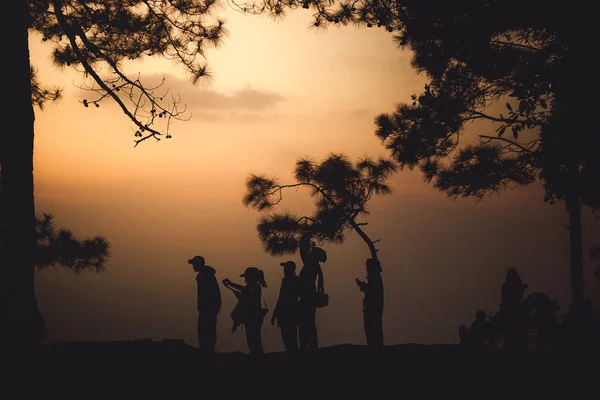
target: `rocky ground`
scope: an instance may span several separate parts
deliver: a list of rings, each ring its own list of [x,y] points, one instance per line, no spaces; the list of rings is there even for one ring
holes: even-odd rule
[[[364,346],[342,345],[319,349],[315,352],[292,355],[283,352],[254,357],[241,353],[224,353],[204,358],[191,346],[180,340],[140,340],[121,342],[66,342],[47,345],[32,359],[23,359],[11,365],[10,383],[20,391],[18,395],[4,398],[58,397],[97,398],[221,398],[311,398],[322,399],[453,398],[457,396],[473,398],[562,398],[571,399],[596,397],[600,375],[600,359],[597,353],[540,352],[521,354],[509,354],[501,352],[469,353],[453,345],[429,345],[407,344],[390,346],[374,351]]]

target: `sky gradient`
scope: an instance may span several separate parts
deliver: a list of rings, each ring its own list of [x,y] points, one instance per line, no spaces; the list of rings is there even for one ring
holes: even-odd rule
[[[174,124],[172,140],[148,140],[134,149],[132,125],[113,102],[104,101],[99,108],[84,108],[80,101],[90,94],[77,88],[83,78],[72,70],[59,70],[49,62],[49,48],[35,35],[30,36],[31,59],[43,82],[64,88],[64,99],[41,110],[36,109],[35,182],[37,213],[53,212],[57,225],[71,228],[79,236],[105,235],[112,244],[112,257],[101,274],[49,269],[36,274],[37,299],[50,331],[49,340],[118,340],[180,338],[196,346],[196,281],[188,259],[199,253],[217,270],[217,280],[228,278],[241,283],[240,273],[249,265],[264,269],[268,288],[263,291],[270,310],[274,307],[283,272],[278,263],[291,258],[300,266],[299,256],[272,257],[264,252],[255,231],[259,213],[242,205],[245,178],[251,173],[274,175],[290,183],[297,158],[311,157],[319,161],[332,152],[358,157],[388,155],[374,133],[374,118],[421,91],[427,79],[411,70],[409,52],[398,50],[385,30],[345,27],[322,32],[309,29],[311,14],[300,9],[279,22],[263,16],[245,16],[226,8],[221,11],[230,32],[221,48],[207,52],[214,79],[193,86],[181,67],[155,57],[127,65],[126,71],[150,83],[165,77],[165,88],[180,95],[192,115],[192,120]],[[385,289],[384,334],[386,344],[458,342],[457,325],[470,322],[477,309],[495,311],[500,299],[500,286],[509,267],[516,267],[531,291],[545,291],[566,310],[569,302],[569,264],[567,218],[563,205],[546,206],[539,185],[507,191],[479,202],[471,199],[450,200],[424,182],[418,172],[404,171],[392,176],[393,195],[372,200],[366,232],[379,243]],[[353,233],[343,245],[325,245],[329,260],[323,265],[330,306],[317,312],[320,346],[366,343],[362,327],[361,294],[353,280],[364,277],[368,247]],[[224,303],[218,321],[217,351],[246,351],[244,334],[230,332],[234,295],[221,286]],[[281,209],[310,212],[312,202],[307,192],[297,191],[285,196]],[[279,330],[269,324],[269,314],[262,331],[265,351],[283,350]],[[593,267],[586,258],[586,294],[599,300],[600,283],[592,277]],[[588,249],[598,235],[584,225],[584,248]],[[466,129],[471,141],[483,126],[471,125]]]

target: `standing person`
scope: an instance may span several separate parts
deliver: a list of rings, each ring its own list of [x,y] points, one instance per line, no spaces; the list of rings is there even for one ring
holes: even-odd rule
[[[261,330],[265,314],[268,310],[262,308],[261,304],[262,294],[262,288],[267,286],[264,277],[263,271],[254,267],[249,267],[239,276],[244,278],[246,285],[241,285],[234,283],[228,279],[224,279],[223,283],[228,289],[232,290],[238,299],[238,303],[234,309],[231,315],[234,320],[234,325],[231,331],[235,331],[239,324],[243,324],[245,329],[247,342],[250,354],[264,354],[261,337]]]
[[[485,348],[487,344],[490,339],[490,326],[485,311],[481,310],[476,312],[475,319],[471,325],[469,329],[472,346],[475,349],[480,350]]]
[[[296,264],[292,261],[286,261],[279,264],[284,267],[284,273],[277,302],[271,318],[271,324],[274,325],[276,321],[280,328],[286,351],[293,351],[298,350],[298,320],[299,308],[300,286],[299,278],[296,274]]]
[[[299,343],[301,349],[318,349],[318,337],[316,325],[316,308],[317,310],[316,295],[317,291],[324,292],[324,280],[320,262],[327,262],[327,257],[326,253],[321,247],[311,247],[310,238],[305,235],[300,240],[299,247],[300,253],[303,263],[303,267],[299,273],[301,292],[299,303]]]
[[[198,320],[197,324],[198,342],[198,348],[205,353],[214,353],[216,344],[216,334],[217,316],[221,307],[221,295],[219,286],[215,276],[216,270],[209,266],[205,265],[205,259],[201,256],[196,256],[187,261],[197,273],[196,277],[197,287],[197,300]]]
[[[523,283],[518,272],[515,268],[510,268],[507,272],[505,281],[501,288],[501,303],[500,307],[502,318],[503,334],[505,341],[505,347],[509,350],[522,350],[526,347],[527,332],[526,319],[522,305],[522,301],[525,291],[528,287],[527,284]]]
[[[523,283],[518,272],[515,268],[510,268],[507,272],[505,281],[501,288],[501,306],[507,309],[516,309],[520,307],[520,304],[525,292],[528,287],[526,283]]]
[[[368,346],[373,347],[383,347],[383,338],[382,319],[384,304],[384,297],[383,284],[381,276],[382,269],[378,260],[370,257],[366,262],[367,276],[367,282],[356,279],[356,283],[364,294],[363,305],[363,317],[364,329],[367,339]]]

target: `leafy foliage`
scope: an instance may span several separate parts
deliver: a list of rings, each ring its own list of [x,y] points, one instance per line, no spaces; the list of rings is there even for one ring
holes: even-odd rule
[[[343,154],[331,154],[319,164],[307,158],[296,162],[295,177],[297,183],[283,185],[279,184],[277,179],[258,175],[250,175],[246,182],[246,194],[243,200],[244,204],[262,212],[269,212],[282,201],[284,189],[306,187],[315,201],[316,210],[311,216],[301,216],[288,212],[263,215],[257,227],[260,238],[268,252],[274,255],[293,253],[297,251],[300,238],[308,234],[318,242],[342,243],[348,230],[353,229],[366,241],[376,259],[376,251],[374,244],[362,230],[356,219],[360,216],[364,217],[370,213],[366,205],[374,195],[383,195],[392,193],[386,179],[397,169],[392,161],[382,158],[375,160],[366,158],[353,163]]]
[[[572,299],[574,307],[580,309],[584,306],[580,219],[582,206],[597,207],[600,203],[600,161],[596,153],[600,147],[600,135],[595,134],[597,128],[595,103],[584,99],[599,91],[595,64],[589,61],[590,50],[598,47],[600,40],[591,6],[567,5],[536,0],[521,2],[514,0],[469,0],[458,2],[435,0],[282,0],[263,0],[240,9],[245,12],[268,12],[281,16],[285,10],[301,7],[312,10],[314,27],[343,24],[385,28],[398,46],[412,51],[412,66],[430,79],[421,94],[412,96],[411,102],[398,105],[394,112],[380,115],[376,120],[376,134],[402,168],[420,168],[425,180],[449,196],[473,196],[478,199],[506,187],[527,185],[536,180],[541,182],[545,190],[544,201],[549,203],[564,202],[571,218],[571,278],[573,282]],[[484,122],[487,130],[473,140],[464,137],[466,124],[476,121]]]
[[[579,197],[581,203],[588,205],[597,200],[594,188],[600,177],[600,170],[595,152],[600,145],[598,135],[589,134],[595,127],[593,103],[582,100],[590,91],[586,82],[578,77],[595,75],[593,63],[589,63],[589,50],[598,45],[598,35],[594,28],[593,14],[577,7],[569,7],[536,0],[525,3],[512,0],[468,0],[457,3],[437,0],[264,0],[237,6],[240,11],[281,16],[288,10],[302,8],[312,10],[314,26],[353,25],[386,29],[399,47],[410,49],[413,53],[412,66],[431,80],[420,95],[413,95],[411,103],[400,104],[393,113],[383,114],[376,119],[376,133],[402,168],[420,168],[425,179],[450,196],[474,196],[479,198],[510,185],[526,185],[539,178],[544,184],[547,202],[563,201],[569,196]],[[466,124],[475,121],[489,121],[491,132],[479,135],[480,143],[460,139]]]
[[[52,102],[60,100],[62,95],[61,90],[55,87],[47,87],[42,85],[38,78],[37,71],[35,68],[31,67],[30,70],[30,75],[32,95],[32,103],[42,109],[47,102]]]
[[[90,82],[83,88],[91,92],[91,97],[81,102],[86,107],[93,106],[98,107],[105,98],[112,98],[136,126],[135,135],[135,145],[149,138],[171,137],[170,127],[173,120],[187,119],[185,107],[180,104],[180,99],[155,86],[144,84],[139,76],[130,76],[123,71],[123,62],[129,60],[138,60],[155,55],[182,64],[191,76],[193,84],[211,75],[205,61],[205,54],[207,47],[220,45],[227,32],[223,20],[210,16],[217,4],[215,0],[35,0],[29,2],[30,12],[30,28],[42,34],[42,40],[53,44],[53,62],[60,67],[70,67],[82,72]]]
[[[110,245],[106,238],[100,236],[96,236],[92,238],[80,239],[76,238],[71,230],[62,228],[63,229],[56,230],[52,214],[43,214],[42,218],[36,218],[36,243],[35,264],[39,269],[60,266],[79,272],[87,270],[95,270],[97,273],[103,270],[106,262],[110,256]]]

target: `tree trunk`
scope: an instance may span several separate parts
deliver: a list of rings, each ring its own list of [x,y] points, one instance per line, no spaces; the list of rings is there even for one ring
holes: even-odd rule
[[[589,73],[595,72],[594,66],[588,62],[590,44],[584,39],[589,37],[590,27],[581,23],[574,27],[566,23],[563,29],[558,31],[565,49],[560,62],[560,72],[554,83],[555,105],[550,127],[543,129],[549,133],[543,139],[549,145],[545,153],[551,153],[550,160],[554,165],[550,176],[556,186],[558,195],[564,199],[569,218],[570,259],[571,275],[571,311],[576,321],[581,321],[581,313],[585,307],[585,296],[584,292],[581,208],[584,200],[593,189],[585,181],[582,169],[597,150],[590,138],[595,135],[596,126],[594,102],[584,100],[593,89],[588,84]],[[565,21],[577,22],[580,16],[578,12],[565,15]]]
[[[571,307],[572,311],[575,316],[580,316],[585,306],[583,267],[582,225],[581,224],[581,207],[579,199],[573,195],[567,201],[567,210],[569,214],[570,257],[571,269],[571,297],[572,295]]]
[[[44,330],[43,320],[38,310],[34,288],[34,270],[33,253],[35,237],[35,222],[33,168],[34,124],[34,113],[31,100],[30,65],[28,42],[28,6],[25,0],[9,1],[4,5],[5,16],[10,17],[17,26],[9,39],[3,41],[1,54],[8,55],[9,61],[5,62],[5,77],[10,80],[11,89],[9,94],[12,105],[9,117],[13,119],[18,129],[0,129],[0,302],[0,319],[2,327],[0,335],[0,341],[3,349],[21,352],[35,348],[42,342]]]
[[[353,228],[358,234],[365,242],[369,248],[370,253],[372,258],[376,260],[378,259],[377,254],[377,250],[374,243],[368,236],[353,219],[348,219],[348,221]]]

